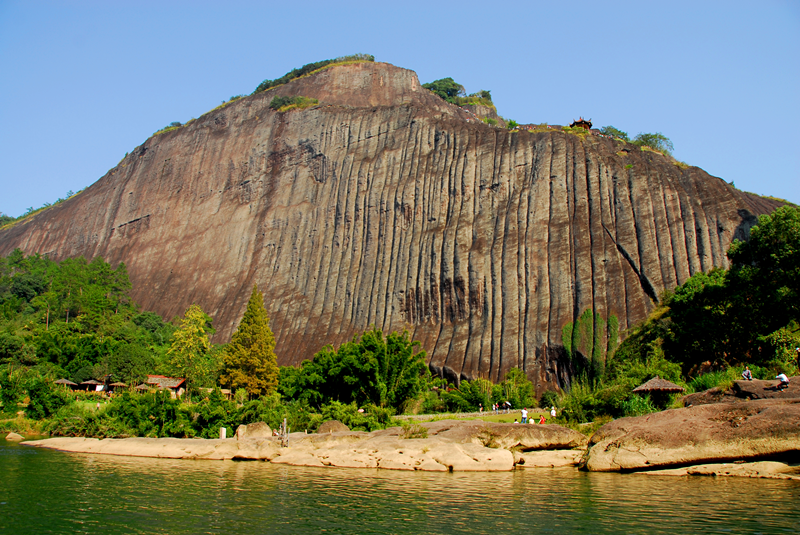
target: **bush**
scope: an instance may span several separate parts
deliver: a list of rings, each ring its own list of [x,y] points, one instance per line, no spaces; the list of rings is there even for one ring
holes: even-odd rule
[[[34,377],[28,382],[27,387],[29,399],[29,403],[26,409],[26,413],[30,418],[37,419],[45,419],[56,413],[60,409],[65,406],[70,404],[73,400],[67,393],[53,384],[50,380],[39,377]]]
[[[544,408],[558,406],[559,398],[558,393],[553,391],[547,391],[542,394],[539,403],[539,407]]]
[[[370,431],[384,429],[392,424],[393,409],[388,408],[381,408],[374,405],[368,405],[364,408],[364,412],[359,412],[356,403],[346,404],[334,401],[321,407],[322,421],[337,420],[348,426],[351,430]]]
[[[637,416],[659,411],[659,409],[651,400],[649,395],[643,396],[633,395],[631,398],[622,402],[620,407],[623,415],[628,417],[633,416]]]
[[[269,107],[276,111],[283,112],[288,111],[291,109],[302,109],[318,104],[318,100],[316,99],[300,96],[283,97],[275,96],[270,103]]]
[[[400,437],[403,439],[407,439],[428,438],[428,429],[417,423],[406,422],[402,424],[402,431]]]
[[[604,127],[599,131],[603,135],[612,137],[620,139],[626,141],[630,141],[627,133],[620,130],[614,127],[609,125]]]

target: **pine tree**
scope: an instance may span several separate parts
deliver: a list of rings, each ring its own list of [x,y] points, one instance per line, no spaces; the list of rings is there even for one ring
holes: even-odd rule
[[[279,371],[275,351],[275,338],[269,327],[269,318],[264,305],[262,292],[254,285],[245,313],[223,356],[224,368],[219,382],[233,390],[243,388],[252,396],[264,395],[274,392],[277,388]]]

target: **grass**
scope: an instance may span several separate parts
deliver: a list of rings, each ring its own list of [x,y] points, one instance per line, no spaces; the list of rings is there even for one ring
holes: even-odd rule
[[[181,128],[178,126],[168,126],[154,133],[153,136],[154,136],[166,133]]]
[[[20,415],[18,415],[14,418],[0,419],[0,433],[2,433],[3,437],[10,432],[15,432],[24,436],[35,435],[43,435],[42,426],[42,422],[40,421],[30,419]]]
[[[563,126],[562,131],[566,133],[576,135],[582,138],[589,134],[589,130],[581,127],[575,127]]]
[[[676,159],[673,163],[673,165],[674,165],[681,169],[687,169],[690,167],[687,163],[677,160]]]
[[[309,107],[320,103],[317,99],[305,97],[297,97],[299,100],[291,104],[286,105],[281,107],[276,110],[281,113],[289,111],[295,109],[301,110]]]

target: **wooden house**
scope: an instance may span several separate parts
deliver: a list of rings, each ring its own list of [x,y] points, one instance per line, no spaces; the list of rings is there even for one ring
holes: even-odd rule
[[[180,397],[185,393],[186,387],[185,378],[175,378],[158,375],[148,375],[147,377],[146,384],[154,386],[156,388],[169,390],[173,398]]]

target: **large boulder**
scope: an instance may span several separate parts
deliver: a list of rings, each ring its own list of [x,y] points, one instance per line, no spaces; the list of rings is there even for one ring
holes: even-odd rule
[[[258,422],[250,424],[244,425],[239,425],[236,432],[236,440],[250,439],[267,438],[272,436],[272,431],[269,425],[264,422]]]
[[[318,429],[317,433],[321,434],[326,433],[331,433],[346,432],[350,431],[349,427],[337,420],[329,420],[320,425]]]
[[[778,380],[737,380],[730,389],[724,390],[715,387],[708,390],[684,396],[682,400],[685,407],[697,405],[720,403],[732,403],[743,401],[759,399],[800,399],[800,376],[790,377],[790,386],[782,390],[777,390]]]
[[[20,441],[24,440],[24,437],[14,432],[11,432],[6,435],[5,439],[9,441]]]
[[[497,448],[514,449],[522,451],[579,449],[587,447],[588,437],[568,428],[556,425],[495,423],[476,420],[469,421],[449,420],[442,420],[420,424],[428,429],[428,436],[435,436],[461,443],[470,443]]]
[[[789,379],[790,383],[788,387],[781,391],[777,389],[778,380],[750,380],[752,381],[740,380],[735,382],[731,390],[734,395],[739,398],[754,400],[755,399],[800,399],[800,376],[794,376]]]
[[[581,464],[589,471],[624,471],[741,460],[758,460],[781,455],[800,458],[800,400],[756,400],[705,405],[669,410],[638,417],[618,419],[600,428],[589,441],[589,449]]]

